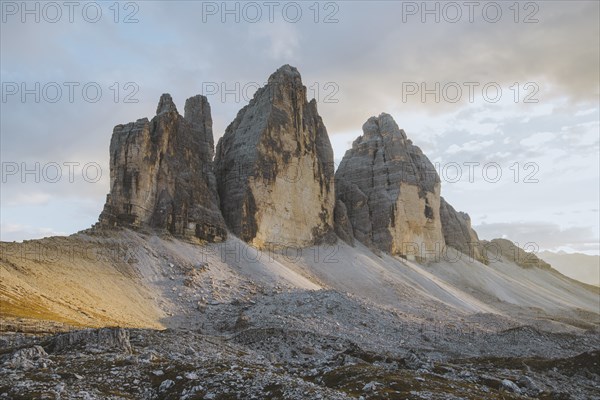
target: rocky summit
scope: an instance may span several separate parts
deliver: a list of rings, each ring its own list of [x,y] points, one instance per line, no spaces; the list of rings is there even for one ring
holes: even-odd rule
[[[179,236],[194,236],[207,241],[220,241],[227,236],[226,226],[220,212],[212,163],[214,146],[210,105],[204,96],[197,96],[187,99],[185,106],[185,116],[180,116],[170,94],[163,94],[160,99],[155,117],[150,121],[146,118],[124,125],[117,125],[114,129],[110,145],[110,193],[100,217],[100,227],[121,226],[139,228],[147,227],[164,230]]]
[[[353,142],[352,148],[347,151],[336,173],[336,196],[345,206],[348,218],[351,223],[354,237],[369,247],[392,254],[418,258],[428,258],[441,252],[445,245],[440,216],[440,179],[434,167],[420,149],[411,142],[389,114],[383,113],[377,117],[371,117],[363,126],[363,134]]]
[[[315,244],[332,234],[335,199],[333,153],[325,126],[317,110],[316,101],[307,102],[306,89],[296,68],[285,65],[270,76],[267,85],[258,90],[250,103],[239,112],[218,143],[215,158],[216,173],[222,213],[232,233],[259,248],[286,246],[302,247]]]

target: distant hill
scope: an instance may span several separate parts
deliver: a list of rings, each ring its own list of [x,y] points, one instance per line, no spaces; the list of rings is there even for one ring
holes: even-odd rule
[[[593,256],[580,253],[571,253],[543,251],[537,255],[550,264],[557,270],[563,274],[579,281],[590,284],[600,286],[600,256]]]

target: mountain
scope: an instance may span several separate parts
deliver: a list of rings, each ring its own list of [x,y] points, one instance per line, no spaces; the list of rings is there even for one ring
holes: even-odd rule
[[[441,182],[429,160],[387,113],[368,119],[334,175],[331,146],[315,101],[308,101],[298,70],[286,64],[275,72],[228,127],[214,154],[210,105],[202,95],[189,98],[181,117],[170,95],[161,96],[155,117],[115,127],[110,147],[111,187],[97,225],[70,236],[0,244],[0,397],[81,399],[128,398],[155,399],[283,398],[300,399],[470,398],[475,399],[559,398],[586,399],[598,397],[600,334],[600,287],[588,285],[562,275],[545,262],[504,239],[480,242],[467,214],[457,211],[441,197]]]
[[[231,232],[260,249],[270,246],[284,246],[303,247],[317,243],[333,232],[333,221],[335,200],[333,173],[333,153],[326,129],[317,111],[316,101],[307,102],[306,89],[296,68],[285,65],[270,76],[267,85],[257,91],[250,103],[240,111],[218,143],[215,160],[218,187],[223,215]]]
[[[378,117],[371,117],[363,126],[363,135],[356,139],[344,156],[336,172],[336,196],[345,206],[349,220],[353,228],[353,237],[368,246],[382,251],[407,257],[423,259],[432,254],[439,254],[445,245],[439,212],[440,202],[440,179],[430,161],[426,158],[418,147],[412,144],[390,115],[382,114]]]
[[[118,125],[114,128],[110,146],[110,193],[99,219],[99,227],[109,227],[120,226],[136,228],[146,227],[164,230],[176,235],[192,236],[209,241],[219,241],[224,239],[227,233],[223,217],[220,213],[212,162],[214,151],[211,110],[206,98],[202,96],[191,97],[185,103],[185,117],[179,114],[170,95],[164,93],[160,99],[155,116],[150,122],[146,118],[124,125]]]
[[[347,150],[335,175],[337,204],[336,209],[337,234],[347,241],[354,238],[371,248],[415,260],[438,259],[443,255],[447,255],[447,245],[481,262],[487,262],[477,236],[473,230],[467,214],[458,212],[441,197],[440,179],[432,163],[398,126],[389,114],[383,113],[377,117],[370,117],[362,127],[364,133],[354,141],[351,149]]]

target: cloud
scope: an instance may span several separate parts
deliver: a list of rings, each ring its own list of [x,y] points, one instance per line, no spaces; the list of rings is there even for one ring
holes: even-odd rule
[[[51,199],[51,195],[47,193],[32,191],[34,192],[21,193],[17,193],[9,198],[4,205],[10,206],[21,205],[34,205],[38,206],[47,204],[50,199]]]
[[[299,33],[294,25],[289,23],[281,22],[275,24],[271,24],[265,22],[249,29],[249,34],[255,43],[253,43],[255,48],[264,48],[263,53],[273,60],[278,62],[285,63],[289,60],[295,58],[300,44],[300,37]]]
[[[234,22],[231,17],[223,24],[219,14],[204,22],[201,2],[139,2],[138,24],[113,23],[108,5],[102,2],[107,18],[96,24],[77,22],[23,24],[18,17],[0,25],[1,82],[98,82],[104,94],[96,104],[83,100],[79,90],[75,102],[62,100],[56,103],[24,101],[17,95],[2,103],[0,156],[4,162],[98,162],[106,175],[95,185],[85,183],[25,186],[12,181],[2,185],[2,213],[27,226],[51,226],[58,231],[74,231],[95,220],[108,188],[108,150],[113,126],[153,115],[160,93],[171,92],[181,112],[186,98],[201,92],[208,81],[227,85],[263,82],[284,62],[299,67],[310,97],[317,97],[319,111],[332,138],[336,160],[340,159],[367,119],[386,110],[431,159],[441,162],[500,162],[505,169],[515,162],[537,162],[542,182],[534,187],[476,184],[465,186],[444,184],[443,192],[455,196],[460,208],[476,215],[508,215],[506,220],[517,220],[541,208],[550,215],[583,199],[590,203],[598,202],[598,111],[600,35],[598,1],[539,2],[538,24],[515,23],[508,4],[503,3],[505,18],[494,24],[483,21],[479,15],[474,23],[421,22],[420,15],[402,22],[402,2],[338,2],[337,23],[321,23],[328,10],[321,8],[318,24],[310,4],[301,2],[304,17],[298,23],[287,23],[278,8],[274,22]],[[479,82],[475,102],[470,102],[465,90],[459,102],[434,101],[435,96],[403,98],[403,83],[441,84]],[[248,99],[222,98],[220,93],[210,96],[216,141]],[[71,207],[86,215],[76,222],[21,221],[48,214],[48,202],[54,215],[69,215]],[[480,86],[493,81],[502,87],[502,98],[497,104],[482,100]],[[136,103],[123,103],[126,82],[137,84]],[[528,81],[537,84],[536,104],[522,102],[532,91],[524,87]],[[328,83],[335,84],[334,102],[326,101]],[[570,220],[560,220],[560,226],[567,226]],[[116,103],[114,87],[120,88]],[[553,140],[543,140],[547,132]]]
[[[494,140],[482,141],[473,141],[475,140],[464,143],[461,145],[452,144],[446,151],[447,154],[455,154],[461,152],[474,152],[479,151],[494,144]]]
[[[539,132],[533,134],[526,138],[522,139],[519,143],[523,146],[534,148],[544,147],[546,143],[551,141],[558,135],[551,132]]]

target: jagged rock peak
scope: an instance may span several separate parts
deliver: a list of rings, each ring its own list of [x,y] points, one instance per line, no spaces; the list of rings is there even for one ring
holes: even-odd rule
[[[202,95],[197,95],[187,99],[185,104],[184,113],[184,118],[191,123],[194,128],[203,132],[209,148],[210,150],[210,159],[212,160],[214,153],[214,144],[212,124],[211,108],[207,98]]]
[[[296,68],[285,65],[271,75],[266,85],[258,90],[248,105],[240,110],[218,143],[215,158],[216,173],[222,213],[231,231],[244,240],[258,247],[277,246],[287,246],[302,247],[311,245],[333,235],[333,218],[335,201],[333,175],[333,153],[326,129],[318,113],[315,101],[307,102],[306,89]]]
[[[99,227],[123,226],[133,228],[147,228],[167,231],[178,236],[194,236],[207,241],[221,241],[227,234],[225,223],[219,209],[212,159],[214,154],[210,106],[203,96],[191,97],[186,103],[186,118],[179,114],[170,95],[162,94],[157,109],[157,115],[150,121],[144,118],[125,125],[117,125],[114,130],[110,146],[110,192],[99,220]]]
[[[301,76],[298,70],[294,67],[289,65],[290,64],[285,64],[277,70],[272,74],[270,76],[268,80],[268,84],[279,83],[287,81],[291,81],[295,83],[302,84],[301,80]]]
[[[391,136],[398,136],[403,139],[407,139],[405,132],[399,128],[392,116],[386,113],[382,113],[377,117],[374,116],[370,118],[363,124],[362,129],[365,134],[358,139],[364,140],[372,138],[381,138]]]
[[[166,93],[161,95],[157,108],[156,112],[156,116],[166,112],[173,112],[177,113],[177,109],[170,94]]]
[[[212,123],[211,114],[211,110],[210,105],[206,97],[202,95],[197,95],[187,99],[185,105],[184,111],[184,115],[185,119],[194,124],[203,125],[207,125],[208,123]],[[212,130],[212,124],[210,129]]]

